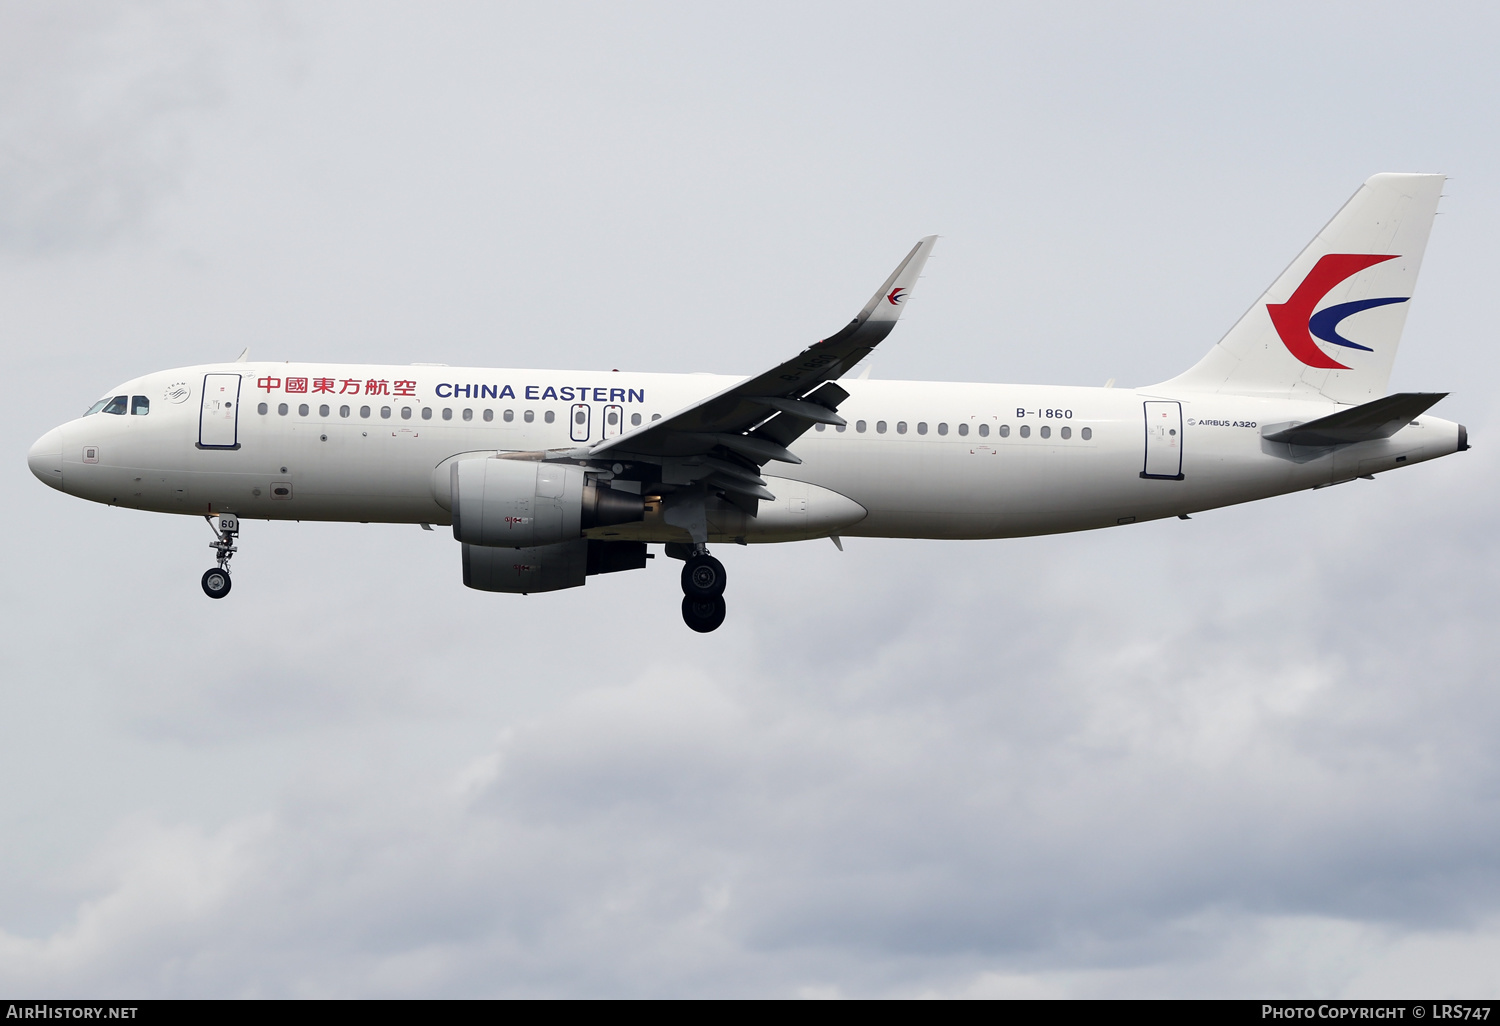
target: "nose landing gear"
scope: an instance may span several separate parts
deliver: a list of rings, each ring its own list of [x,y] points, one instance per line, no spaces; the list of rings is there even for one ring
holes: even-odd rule
[[[209,546],[217,552],[218,566],[205,572],[201,580],[202,589],[209,598],[218,599],[225,597],[231,589],[231,581],[228,568],[230,560],[237,549],[234,543],[239,533],[238,519],[234,514],[220,513],[216,527],[212,516],[205,518],[217,538]]]
[[[681,584],[683,592],[682,615],[687,627],[699,633],[709,633],[721,626],[726,616],[726,606],[723,596],[726,583],[725,569],[720,561],[708,554],[706,546],[698,545],[686,560],[681,577]]]

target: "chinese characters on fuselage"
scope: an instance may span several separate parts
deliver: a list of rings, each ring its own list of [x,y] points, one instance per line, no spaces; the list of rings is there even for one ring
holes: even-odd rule
[[[509,384],[500,385],[442,382],[435,386],[434,393],[438,399],[462,398],[471,399],[524,399],[534,401],[596,402],[605,403],[645,403],[645,389],[565,385],[561,386],[528,384],[521,386],[521,395]],[[403,380],[287,376],[267,376],[256,379],[256,387],[265,393],[281,391],[287,394],[383,395],[416,398],[417,381]]]

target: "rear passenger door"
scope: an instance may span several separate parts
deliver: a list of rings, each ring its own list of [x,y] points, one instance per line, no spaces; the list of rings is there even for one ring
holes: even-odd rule
[[[1182,416],[1180,402],[1158,401],[1144,402],[1145,425],[1146,429],[1144,467],[1140,477],[1145,478],[1182,480]]]

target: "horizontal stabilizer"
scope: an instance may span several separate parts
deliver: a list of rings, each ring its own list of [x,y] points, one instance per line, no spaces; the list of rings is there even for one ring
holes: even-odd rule
[[[1329,447],[1390,437],[1445,397],[1449,393],[1398,393],[1305,423],[1293,425],[1268,425],[1262,434],[1267,440],[1303,446]]]

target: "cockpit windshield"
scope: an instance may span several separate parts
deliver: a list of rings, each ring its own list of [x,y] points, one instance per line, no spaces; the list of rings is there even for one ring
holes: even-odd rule
[[[122,415],[129,414],[139,416],[148,415],[150,411],[150,400],[145,396],[136,396],[119,395],[103,398],[91,406],[83,416],[88,416],[102,412],[107,414]]]

